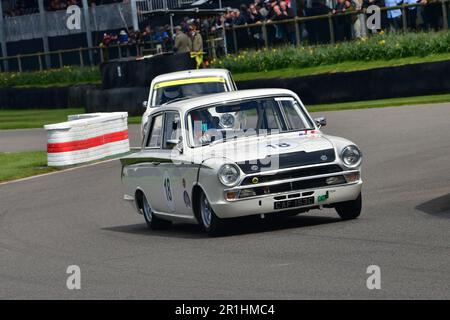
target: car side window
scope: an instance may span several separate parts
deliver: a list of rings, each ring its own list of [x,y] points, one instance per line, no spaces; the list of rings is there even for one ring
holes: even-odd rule
[[[168,143],[168,141],[170,142],[171,141],[178,140],[181,134],[181,126],[180,117],[178,113],[179,112],[166,112],[165,116],[164,127],[164,134],[163,149],[169,149],[173,148],[174,144],[172,143]]]
[[[148,148],[161,148],[162,134],[163,115],[161,114],[153,117],[151,121],[152,121],[150,129],[149,135],[146,146]]]

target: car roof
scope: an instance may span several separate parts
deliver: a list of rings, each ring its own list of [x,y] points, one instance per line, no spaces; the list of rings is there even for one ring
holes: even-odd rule
[[[169,73],[157,76],[153,79],[152,84],[167,81],[182,79],[194,77],[220,77],[227,78],[229,73],[228,69],[199,69],[197,70],[188,70]]]
[[[218,103],[222,103],[235,100],[244,99],[264,97],[271,96],[278,96],[287,95],[291,96],[296,97],[295,93],[290,90],[284,89],[252,89],[250,90],[246,90],[226,92],[214,94],[210,94],[189,99],[184,100],[176,101],[170,104],[164,105],[164,109],[156,107],[152,113],[158,111],[165,111],[174,110],[178,111],[182,114],[192,109],[203,106]]]

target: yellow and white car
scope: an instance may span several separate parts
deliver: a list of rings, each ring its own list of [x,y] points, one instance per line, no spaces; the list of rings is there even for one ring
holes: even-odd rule
[[[145,136],[145,126],[147,122],[149,114],[153,107],[166,105],[172,102],[209,94],[236,91],[237,89],[236,85],[232,78],[230,71],[223,69],[200,69],[198,70],[190,70],[170,73],[161,75],[157,77],[152,81],[147,101],[144,101],[143,106],[147,109],[142,117],[141,130],[142,135]]]

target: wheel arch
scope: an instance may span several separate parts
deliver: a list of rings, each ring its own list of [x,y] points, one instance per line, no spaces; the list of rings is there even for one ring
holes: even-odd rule
[[[140,188],[137,188],[135,192],[135,199],[134,203],[137,210],[140,214],[143,214],[143,199],[145,195],[144,191]]]
[[[200,208],[199,210],[200,199],[201,193],[204,192],[202,187],[198,184],[196,184],[193,186],[192,193],[192,207],[194,214],[195,218],[196,218],[198,223],[200,223]]]

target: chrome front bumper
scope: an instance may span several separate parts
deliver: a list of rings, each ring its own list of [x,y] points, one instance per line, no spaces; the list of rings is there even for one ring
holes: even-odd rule
[[[342,185],[332,186],[306,190],[301,190],[265,195],[247,199],[240,199],[236,201],[229,201],[225,200],[211,203],[212,208],[218,217],[223,218],[229,218],[272,213],[281,212],[291,210],[299,210],[326,205],[330,205],[335,203],[354,200],[359,196],[362,186],[362,179],[356,182]],[[293,200],[307,197],[314,197],[314,202],[309,205],[291,208],[281,209],[274,209],[275,202],[287,200]],[[286,196],[285,200],[280,198]]]

